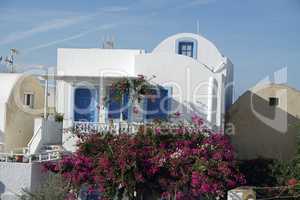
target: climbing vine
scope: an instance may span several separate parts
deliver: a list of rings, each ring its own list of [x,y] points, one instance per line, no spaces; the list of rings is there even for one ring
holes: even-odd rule
[[[150,95],[155,87],[154,85],[150,84],[150,82],[155,76],[150,77],[152,78],[148,78],[143,75],[138,75],[138,77],[134,79],[127,78],[123,78],[117,81],[112,83],[109,91],[108,95],[104,97],[104,102],[108,103],[111,96],[115,101],[120,102],[122,102],[122,99],[124,94],[129,94],[130,92],[130,97],[132,101],[136,99],[140,101],[143,95]]]

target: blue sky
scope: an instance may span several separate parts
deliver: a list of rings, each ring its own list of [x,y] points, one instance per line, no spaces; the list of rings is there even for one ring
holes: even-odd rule
[[[265,77],[284,67],[288,67],[288,84],[300,90],[300,63],[300,0],[161,0],[157,1],[151,0],[115,0],[111,1],[81,0],[53,0],[49,1],[31,0],[0,0],[0,55],[6,56],[12,46],[20,51],[16,61],[19,67],[56,66],[56,48],[61,47],[91,48],[100,46],[104,37],[113,34],[118,48],[143,48],[150,51],[162,40],[170,35],[180,32],[197,32],[196,24],[199,20],[200,33],[207,38],[215,43],[222,53],[231,59],[235,66],[235,88],[237,96]]]

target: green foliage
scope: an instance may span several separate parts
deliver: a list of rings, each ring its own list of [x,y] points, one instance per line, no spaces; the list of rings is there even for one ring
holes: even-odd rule
[[[122,102],[123,95],[126,93],[130,92],[131,96],[130,97],[132,101],[136,99],[140,100],[142,95],[152,94],[151,93],[151,89],[152,91],[153,87],[149,82],[149,81],[156,76],[154,76],[149,79],[146,79],[146,77],[142,75],[138,75],[138,78],[134,79],[132,79],[124,78],[120,80],[115,82],[111,85],[110,92],[111,94],[112,92],[112,97],[115,101],[120,102]],[[110,100],[109,93],[104,99],[104,100],[107,104]]]
[[[35,192],[31,192],[25,189],[24,188],[23,193],[20,197],[21,200],[65,200],[70,189],[67,184],[60,175],[50,173],[47,179]]]
[[[55,121],[58,122],[63,122],[64,116],[63,114],[57,113],[55,115]]]
[[[277,162],[274,160],[270,159],[258,158],[259,159],[248,160],[244,160],[239,162],[239,168],[241,172],[245,175],[247,183],[248,184],[246,185],[263,187],[268,186],[273,186],[277,185],[277,181],[275,168],[274,167]]]
[[[282,185],[286,184],[288,181],[289,180],[293,178],[299,181],[300,179],[300,133],[297,134],[296,143],[297,143],[296,150],[294,158],[288,161],[284,161],[278,160],[276,161],[273,167],[273,173],[277,180],[277,184]]]
[[[276,199],[300,199],[300,132],[297,136],[297,146],[294,158],[290,160],[286,161],[280,160],[259,158],[259,159],[241,161],[239,167],[241,172],[245,175],[246,179],[248,185],[253,186],[257,194],[257,198]]]

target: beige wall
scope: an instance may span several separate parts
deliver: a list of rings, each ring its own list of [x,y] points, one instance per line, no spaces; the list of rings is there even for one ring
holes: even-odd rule
[[[284,160],[292,158],[295,152],[296,142],[296,136],[299,132],[300,122],[299,118],[300,114],[300,106],[299,102],[300,98],[300,92],[284,85],[277,85],[274,84],[266,86],[257,86],[251,89],[241,96],[230,109],[227,115],[227,127],[233,127],[233,131],[234,135],[231,135],[232,142],[237,152],[240,159],[251,159],[259,157],[283,159]],[[269,97],[275,97],[279,98],[279,105],[274,107],[269,105]],[[232,134],[231,130],[229,133]]]
[[[15,86],[7,104],[6,120],[5,133],[5,152],[20,150],[24,147],[26,147],[33,135],[34,125],[34,118],[41,116],[43,112],[44,100],[44,89],[36,79],[30,76],[20,79]],[[32,92],[34,95],[34,102],[33,109],[23,106],[24,94],[26,92]]]

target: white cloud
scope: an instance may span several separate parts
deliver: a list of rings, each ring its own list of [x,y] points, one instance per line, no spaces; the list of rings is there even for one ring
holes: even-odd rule
[[[216,0],[193,0],[189,2],[188,5],[191,6],[204,5],[216,2]]]
[[[84,36],[92,32],[94,32],[102,30],[107,30],[112,28],[116,26],[115,24],[106,24],[97,28],[88,30],[75,35],[70,36],[62,39],[57,40],[42,44],[35,46],[25,50],[24,51],[25,54],[39,49],[45,48],[51,46],[68,41],[76,39]]]
[[[0,40],[0,45],[8,44],[23,39],[30,37],[36,34],[46,32],[52,30],[59,29],[72,25],[76,24],[82,21],[88,20],[94,17],[95,15],[96,14],[93,15],[83,16],[60,19],[52,20],[48,22],[37,26],[25,31],[13,33],[5,37]]]
[[[218,0],[190,0],[189,2],[185,1],[184,1],[179,5],[175,8],[178,9],[183,9],[191,7],[194,7],[206,5],[216,2]]]
[[[80,23],[81,22],[87,21],[92,19],[101,14],[106,13],[113,13],[120,12],[128,10],[128,8],[126,7],[119,7],[115,6],[113,7],[106,7],[101,9],[97,12],[92,14],[81,16],[75,16],[52,20],[36,26],[28,30],[25,30],[20,32],[16,32],[12,33],[7,36],[2,38],[0,41],[0,45],[3,45],[15,42],[19,40],[27,38],[37,34],[47,32],[51,30],[55,30],[63,28]],[[24,17],[23,15],[19,15],[20,18]]]

